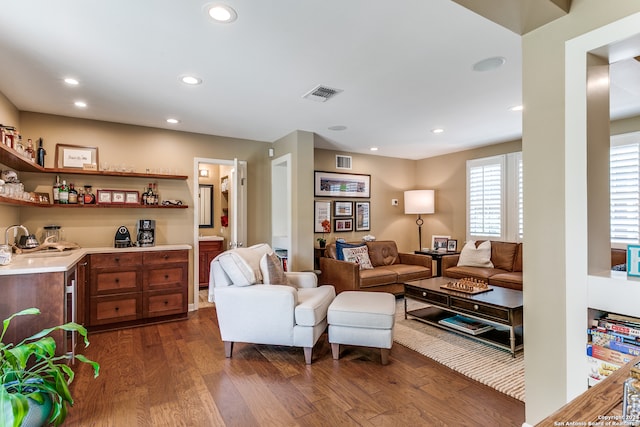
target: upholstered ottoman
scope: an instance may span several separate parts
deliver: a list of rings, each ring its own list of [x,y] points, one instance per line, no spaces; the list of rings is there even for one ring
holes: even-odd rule
[[[329,325],[328,334],[332,349],[333,359],[339,359],[340,344],[373,347],[381,349],[381,358],[383,366],[388,364],[388,357],[393,341],[393,333],[396,303],[394,295],[389,293],[373,292],[348,291],[339,293],[328,308],[327,319]]]

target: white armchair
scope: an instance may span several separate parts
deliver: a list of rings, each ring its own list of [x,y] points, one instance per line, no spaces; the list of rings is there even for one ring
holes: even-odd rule
[[[313,347],[327,326],[327,309],[335,297],[334,287],[330,285],[317,286],[317,278],[313,272],[297,272],[285,273],[289,285],[267,284],[269,272],[266,267],[271,249],[268,244],[260,244],[247,248],[240,248],[224,252],[211,262],[209,289],[209,300],[215,303],[221,336],[225,346],[225,357],[231,357],[234,342],[239,342],[304,347],[305,363],[311,364]]]

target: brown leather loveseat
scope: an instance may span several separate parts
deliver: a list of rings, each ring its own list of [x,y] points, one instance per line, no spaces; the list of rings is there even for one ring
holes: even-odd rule
[[[404,282],[432,277],[432,260],[431,256],[406,253],[399,253],[395,241],[374,241],[366,243],[368,253],[373,269],[360,269],[358,264],[350,262],[338,260],[335,243],[328,245],[325,252],[325,256],[320,258],[320,269],[319,284],[333,284],[337,293],[344,291],[379,291],[392,293],[401,296],[404,292]]]
[[[522,259],[522,243],[491,241],[491,255],[490,259],[494,266],[493,268],[485,267],[458,266],[459,255],[447,255],[442,257],[442,276],[460,279],[469,277],[480,279],[491,285],[520,290],[520,292],[523,288]],[[483,242],[481,241],[476,241],[476,247]]]

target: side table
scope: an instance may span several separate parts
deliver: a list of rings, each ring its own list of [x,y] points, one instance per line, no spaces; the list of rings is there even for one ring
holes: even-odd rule
[[[431,250],[427,251],[416,251],[413,253],[418,254],[427,255],[431,256],[436,263],[436,273],[432,277],[438,277],[442,276],[442,257],[448,255],[453,255],[460,254],[460,252],[450,251],[452,252],[446,251],[447,252],[439,251],[434,251]]]

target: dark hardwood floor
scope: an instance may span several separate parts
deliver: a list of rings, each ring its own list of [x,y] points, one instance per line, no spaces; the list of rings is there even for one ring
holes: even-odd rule
[[[191,314],[188,320],[108,332],[90,334],[91,345],[80,352],[101,363],[101,375],[94,380],[88,367],[78,363],[76,378],[71,389],[76,402],[70,409],[65,426],[351,426],[522,426],[525,404],[467,378],[396,343],[391,352],[389,365],[381,366],[379,350],[344,346],[341,359],[334,362],[326,336],[321,337],[314,350],[313,365],[305,366],[302,348],[240,344],[235,345],[233,358],[225,359],[214,308],[206,308]]]

